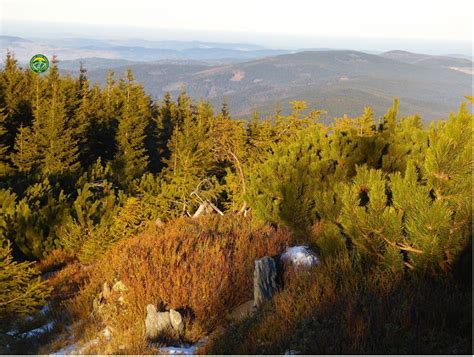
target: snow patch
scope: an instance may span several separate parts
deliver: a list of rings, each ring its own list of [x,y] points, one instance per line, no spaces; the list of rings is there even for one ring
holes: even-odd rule
[[[189,347],[173,347],[175,346],[164,347],[160,348],[160,353],[172,355],[192,355],[196,354],[196,347],[197,346],[193,345]]]
[[[50,305],[48,304],[46,304],[41,308],[40,313],[43,315],[47,315],[51,310]]]
[[[21,338],[29,338],[44,334],[50,331],[54,328],[55,324],[56,323],[52,321],[48,323],[47,324],[24,333],[20,334]]]
[[[74,353],[77,349],[77,344],[72,344],[67,346],[51,354],[52,355],[67,355],[74,354]]]
[[[305,246],[296,246],[294,247],[290,247],[285,250],[285,252],[281,255],[281,259],[285,262],[290,262],[293,266],[300,267],[304,267],[308,268],[318,264],[321,262],[317,256],[309,247]]]
[[[195,355],[198,348],[202,347],[207,341],[207,337],[205,337],[192,345],[182,345],[178,347],[174,346],[161,347],[160,349],[160,353],[164,354],[175,355]]]
[[[77,343],[73,343],[51,354],[52,355],[77,355],[84,354],[87,350],[88,349],[94,345],[97,345],[99,342],[99,338],[95,338],[95,339],[81,345]]]

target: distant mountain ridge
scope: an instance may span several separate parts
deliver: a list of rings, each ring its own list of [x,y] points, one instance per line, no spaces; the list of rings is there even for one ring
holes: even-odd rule
[[[201,60],[243,60],[296,52],[292,50],[278,49],[268,49],[259,45],[236,43],[224,43],[193,41],[161,41],[135,40],[107,40],[80,38],[48,39],[39,39],[32,41],[23,38],[11,36],[0,36],[0,44],[3,51],[9,50],[15,53],[19,60],[25,62],[35,53],[43,53],[47,55],[56,55],[63,60],[72,60],[80,58],[89,57],[135,61],[153,61],[166,59]]]
[[[322,48],[293,50],[267,49],[257,45],[234,43],[229,44],[212,42],[188,41],[108,40],[80,38],[32,41],[14,36],[0,36],[1,48],[5,51],[10,48],[25,65],[33,53],[43,53],[48,56],[59,55],[61,71],[77,74],[81,61],[88,70],[92,82],[104,83],[108,70],[113,70],[119,76],[131,67],[137,79],[156,100],[169,91],[174,95],[185,89],[191,96],[208,100],[219,107],[225,97],[233,113],[237,116],[247,116],[255,109],[265,115],[274,112],[276,105],[280,105],[283,111],[289,111],[289,101],[296,99],[307,100],[311,106],[327,110],[329,117],[350,113],[360,113],[366,105],[372,105],[377,115],[382,115],[395,96],[401,99],[401,112],[405,114],[418,113],[426,119],[435,119],[446,115],[457,107],[464,96],[472,93],[472,61],[466,58],[427,55],[396,50],[378,54],[347,50],[335,50]]]
[[[436,67],[442,66],[447,67],[472,67],[472,61],[466,58],[443,56],[438,56],[422,54],[415,53],[404,51],[396,50],[394,51],[385,52],[379,55],[388,58],[407,63],[427,66]]]
[[[159,98],[169,91],[175,96],[184,88],[192,97],[207,99],[219,107],[225,97],[233,113],[239,116],[247,116],[255,109],[264,114],[273,113],[278,100],[283,110],[288,111],[288,102],[295,99],[303,99],[308,101],[310,105],[327,110],[330,116],[337,116],[347,113],[360,113],[367,104],[373,106],[376,113],[381,116],[390,105],[394,97],[399,97],[401,102],[401,112],[405,114],[419,113],[426,119],[435,119],[446,115],[457,108],[464,95],[472,93],[472,76],[443,66],[413,64],[381,56],[355,51],[334,51],[314,51],[268,57],[237,63],[212,66],[204,63],[171,63],[164,61],[160,63],[138,63],[130,65],[137,79],[154,98]],[[106,71],[101,68],[88,72],[91,80],[103,83]],[[118,67],[113,70],[119,75],[125,71],[128,66]]]

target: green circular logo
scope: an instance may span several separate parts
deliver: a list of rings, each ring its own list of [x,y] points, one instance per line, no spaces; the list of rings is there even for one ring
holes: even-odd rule
[[[33,72],[38,73],[42,73],[46,71],[49,67],[49,61],[47,57],[41,54],[36,54],[31,58],[30,63],[30,67]]]

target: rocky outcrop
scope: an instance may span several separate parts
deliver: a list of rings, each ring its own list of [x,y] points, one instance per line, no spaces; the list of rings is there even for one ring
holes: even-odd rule
[[[148,339],[155,339],[164,333],[172,329],[169,312],[158,312],[155,306],[151,304],[146,306],[147,314],[145,320],[145,334]]]
[[[173,329],[181,335],[184,331],[184,323],[183,319],[181,315],[178,311],[171,309],[169,312],[171,325]]]
[[[262,258],[255,261],[254,276],[254,306],[257,307],[261,305],[265,301],[270,300],[278,289],[277,280],[277,272],[276,263],[274,259],[267,256]]]
[[[229,315],[230,320],[237,322],[241,321],[251,316],[255,313],[256,309],[255,305],[254,304],[254,300],[250,300],[233,309]]]
[[[291,267],[308,269],[320,263],[319,259],[315,252],[307,246],[296,246],[287,248],[282,254],[274,258],[266,256],[255,261],[254,276],[254,295],[253,306],[258,307],[265,301],[272,299],[273,295],[283,286],[283,268]]]
[[[125,304],[125,292],[128,290],[124,283],[118,280],[110,288],[108,282],[104,282],[101,290],[98,295],[94,298],[93,303],[93,312],[103,317],[113,312],[116,312],[123,308]]]
[[[287,248],[280,258],[282,262],[286,265],[290,265],[296,268],[310,268],[320,263],[319,259],[315,252],[307,246],[295,246]]]
[[[160,336],[169,332],[174,332],[180,335],[184,334],[184,327],[185,329],[184,321],[181,315],[178,311],[171,309],[170,311],[160,312],[157,311],[155,306],[151,304],[146,306],[147,314],[145,320],[145,333],[147,338],[152,340],[156,339]]]

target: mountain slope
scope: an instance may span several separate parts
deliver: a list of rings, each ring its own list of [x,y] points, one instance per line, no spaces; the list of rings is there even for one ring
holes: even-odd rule
[[[376,114],[382,114],[390,104],[395,96],[400,98],[402,113],[416,112],[428,119],[435,119],[448,114],[451,110],[456,109],[463,97],[472,91],[472,76],[448,68],[427,66],[408,63],[383,56],[372,55],[355,51],[314,51],[268,57],[241,63],[216,66],[142,63],[131,66],[137,78],[154,97],[159,97],[168,91],[175,95],[184,87],[192,97],[208,99],[215,104],[220,104],[225,96],[232,111],[238,115],[248,115],[254,108],[265,114],[273,112],[277,99],[285,110],[290,100],[301,99],[328,111],[330,116],[335,116],[350,112],[360,112],[365,105],[373,105]],[[103,82],[105,76],[103,70],[90,71],[91,79]],[[116,73],[124,72],[126,67],[118,67]]]
[[[450,69],[472,74],[472,61],[466,58],[453,57],[443,56],[437,56],[422,54],[408,52],[402,51],[396,50],[398,51],[391,51],[383,53],[380,56],[407,63],[417,65],[428,67],[448,68]]]

